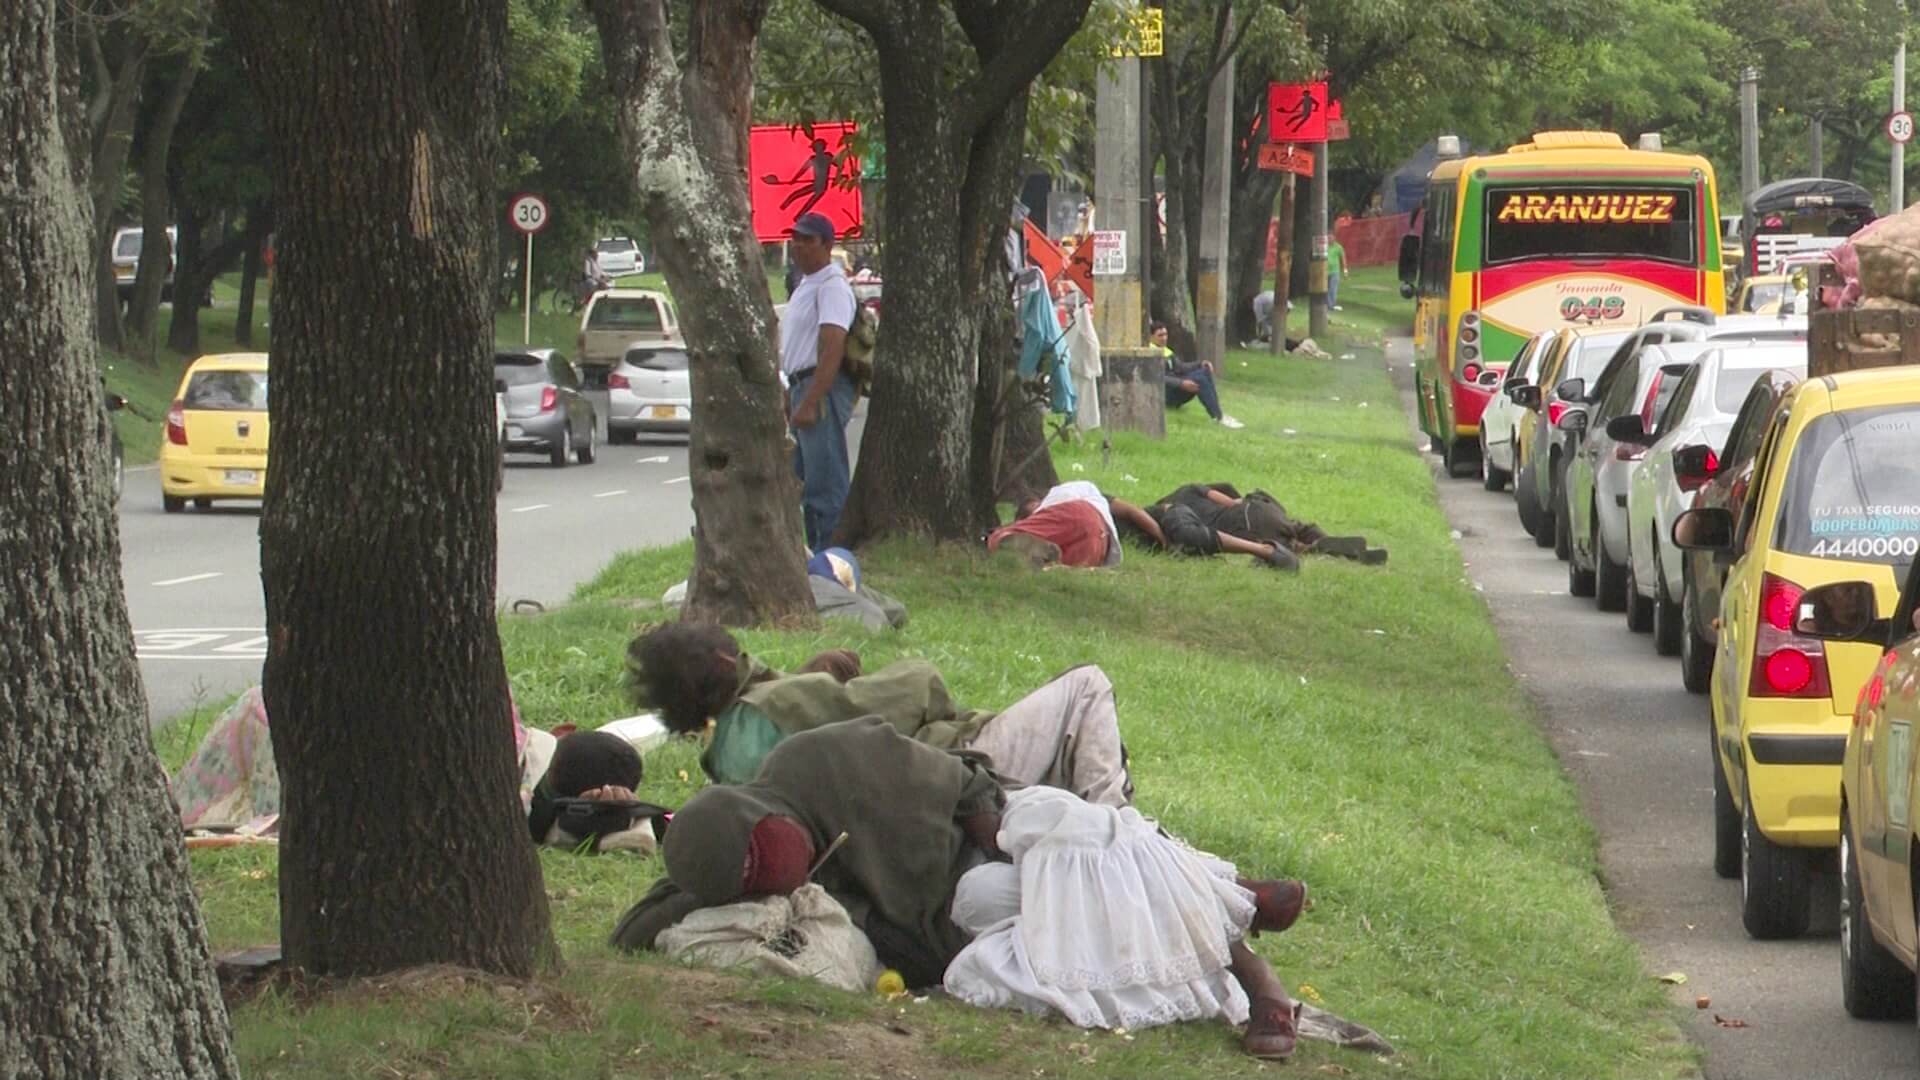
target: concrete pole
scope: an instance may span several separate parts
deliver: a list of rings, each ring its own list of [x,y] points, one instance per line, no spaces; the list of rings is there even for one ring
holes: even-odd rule
[[[1810,177],[1824,177],[1823,122],[1821,114],[1816,114],[1809,120],[1810,160]]]
[[[1198,359],[1213,365],[1215,372],[1224,372],[1227,343],[1228,304],[1226,276],[1230,230],[1230,185],[1234,136],[1234,60],[1230,56],[1211,83],[1206,121],[1200,235],[1198,239],[1195,315]],[[1227,30],[1231,32],[1231,14]]]
[[[1897,213],[1905,209],[1904,188],[1904,144],[1895,142],[1891,150],[1889,213]],[[1906,54],[1906,34],[1903,28],[1893,64],[1892,83],[1892,110],[1897,113],[1905,110]],[[1902,2],[1901,9],[1903,20],[1906,12],[1906,5]]]
[[[1328,193],[1329,142],[1314,144],[1314,172],[1311,185],[1311,242],[1309,272],[1309,335],[1324,347],[1328,332],[1327,277],[1327,258],[1329,246]]]
[[[1740,80],[1741,142],[1741,191],[1743,200],[1760,186],[1757,86],[1758,70],[1749,65],[1741,70]]]
[[[1143,269],[1146,252],[1139,209],[1142,204],[1141,173],[1142,68],[1139,63],[1123,60],[1102,66],[1096,83],[1095,203],[1099,224],[1107,230],[1124,230],[1125,268],[1119,274],[1099,273],[1101,266],[1096,254],[1094,318],[1103,349],[1139,349],[1145,344]],[[1147,220],[1152,221],[1149,198]]]

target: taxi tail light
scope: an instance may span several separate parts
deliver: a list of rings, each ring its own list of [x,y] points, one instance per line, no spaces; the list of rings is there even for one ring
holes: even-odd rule
[[[1830,697],[1831,689],[1824,644],[1820,639],[1802,637],[1792,631],[1804,589],[1794,583],[1771,573],[1763,575],[1760,607],[1748,696],[1756,697],[1817,699]]]
[[[184,446],[188,445],[187,435],[184,425],[184,409],[182,401],[176,400],[170,404],[166,414],[165,425],[166,440],[173,445]]]
[[[608,389],[630,390],[631,386],[627,377],[617,372],[608,375]]]
[[[540,412],[552,412],[557,404],[557,392],[555,387],[547,386],[542,389],[540,404]]]

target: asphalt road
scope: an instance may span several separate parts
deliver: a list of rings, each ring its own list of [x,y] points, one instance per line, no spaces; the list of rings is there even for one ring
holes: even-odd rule
[[[215,702],[258,681],[265,650],[263,601],[259,576],[258,503],[217,503],[211,511],[162,512],[157,470],[149,466],[128,469],[120,510],[124,583],[152,720],[156,725],[200,704]],[[662,439],[615,447],[602,443],[596,464],[555,469],[538,455],[509,455],[504,486],[498,498],[498,604],[504,608],[521,599],[555,607],[621,551],[676,542],[687,537],[693,524],[685,439]],[[865,413],[864,404],[849,427],[849,444],[856,454]]]
[[[1705,1076],[1714,1080],[1910,1080],[1919,1074],[1914,1021],[1872,1023],[1851,1020],[1842,1009],[1838,970],[1837,880],[1829,876],[1814,890],[1815,920],[1811,934],[1795,943],[1750,941],[1739,920],[1739,882],[1718,879],[1710,868],[1712,795],[1708,700],[1684,691],[1676,660],[1655,655],[1649,635],[1630,634],[1620,613],[1600,613],[1592,602],[1568,596],[1565,566],[1521,530],[1510,493],[1489,493],[1475,480],[1448,480],[1431,454],[1441,505],[1456,531],[1470,580],[1482,591],[1516,676],[1539,707],[1539,722],[1572,778],[1600,837],[1603,880],[1618,924],[1639,943],[1649,977],[1680,971],[1688,980],[1670,992],[1685,1007],[1685,1030],[1706,1052]],[[1411,347],[1401,339],[1390,352],[1396,382],[1409,403]],[[1696,996],[1710,997],[1710,1008],[1695,1009]]]

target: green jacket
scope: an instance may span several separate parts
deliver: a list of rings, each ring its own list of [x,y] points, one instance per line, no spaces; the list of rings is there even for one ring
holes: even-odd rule
[[[788,675],[776,672],[748,656],[745,661],[741,692],[734,703],[716,717],[712,740],[701,760],[703,769],[715,783],[742,784],[754,780],[766,755],[787,737],[832,723],[868,716],[879,716],[901,734],[932,747],[948,750],[966,747],[994,713],[956,707],[936,667],[922,660],[902,660],[843,684],[826,673]]]

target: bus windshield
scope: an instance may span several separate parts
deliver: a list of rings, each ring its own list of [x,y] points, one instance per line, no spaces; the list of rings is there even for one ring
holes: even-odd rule
[[[1483,219],[1485,223],[1484,263],[1489,266],[1532,259],[1553,258],[1634,258],[1693,265],[1697,258],[1694,189],[1682,186],[1567,185],[1487,187]]]

